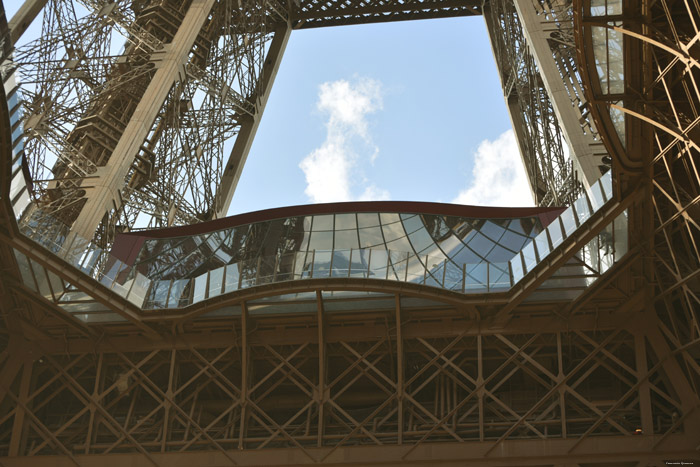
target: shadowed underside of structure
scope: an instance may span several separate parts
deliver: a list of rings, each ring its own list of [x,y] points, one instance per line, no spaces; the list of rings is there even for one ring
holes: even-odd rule
[[[270,2],[107,2],[84,0],[72,14],[61,1],[27,2],[5,28],[1,142],[2,158],[0,421],[0,463],[7,466],[308,465],[322,462],[340,465],[662,465],[667,461],[699,461],[700,431],[700,256],[698,138],[700,95],[697,90],[700,11],[690,2],[578,1]],[[278,241],[273,248],[251,227],[243,244],[259,246],[259,255],[238,259],[235,289],[226,288],[232,257],[202,273],[202,262],[183,262],[182,271],[194,271],[185,306],[169,307],[176,282],[171,276],[149,277],[101,252],[117,233],[141,226],[162,227],[210,220],[225,212],[248,151],[288,36],[296,28],[484,14],[530,184],[540,206],[572,205],[518,246],[504,268],[509,287],[492,290],[488,254],[485,289],[467,293],[468,279],[479,275],[462,264],[461,284],[448,286],[448,253],[439,262],[417,247],[409,225],[417,219],[443,252],[458,233],[466,248],[476,241],[453,219],[445,231],[426,216],[396,217],[423,268],[411,281],[408,255],[402,281],[391,252],[366,260],[362,236],[375,231],[388,246],[392,224],[376,213],[377,224],[360,225],[360,213],[384,211],[363,207],[354,214],[357,244],[351,244],[346,268],[315,269],[318,252],[306,244],[304,261],[283,281],[275,279],[286,260]],[[27,24],[43,8],[43,37],[25,48],[12,49]],[[338,239],[340,213],[320,213],[333,225],[318,232]],[[612,164],[611,193],[594,182]],[[353,272],[353,248],[365,270]],[[316,217],[301,233],[314,238]],[[222,142],[236,138],[227,159]],[[165,302],[157,300],[161,284],[166,284]],[[272,271],[273,280],[262,280],[262,270]],[[219,251],[198,240],[201,251]],[[504,235],[516,228],[502,222]],[[487,222],[474,229],[487,235]]]

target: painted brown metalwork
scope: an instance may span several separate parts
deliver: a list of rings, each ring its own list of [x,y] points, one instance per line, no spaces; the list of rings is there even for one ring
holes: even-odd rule
[[[697,43],[700,12],[694,2],[662,0],[654,2],[624,1],[618,13],[612,0],[583,0],[567,4],[574,19],[578,69],[593,123],[612,158],[614,199],[586,220],[506,293],[468,295],[425,285],[360,278],[318,278],[266,284],[213,297],[180,310],[144,310],[60,256],[23,235],[14,213],[23,193],[11,191],[23,177],[12,132],[13,109],[0,100],[0,384],[0,464],[10,466],[306,465],[324,463],[339,465],[663,465],[668,461],[700,462],[700,330],[699,179],[697,167],[698,79]],[[295,28],[479,12],[480,3],[447,1],[406,3],[306,2],[271,5],[266,14],[279,17],[290,11],[284,31]],[[622,216],[629,224],[629,246],[609,269],[582,288],[567,279],[586,270],[585,246],[593,242],[600,248],[611,223]],[[624,37],[624,92],[603,93],[595,55],[596,37],[617,38]],[[486,2],[491,30],[517,31],[513,9],[497,2]],[[554,197],[556,180],[543,178],[546,154],[538,149],[529,166],[542,200]],[[74,307],[101,307],[103,319],[85,322],[65,309],[66,296]],[[129,34],[147,49],[150,36],[124,19],[117,6],[104,16],[130,26]],[[506,80],[515,90],[521,111],[534,88]],[[548,128],[533,111],[526,132]],[[184,82],[212,83],[195,69]],[[558,294],[542,294],[542,283],[561,284]],[[254,136],[255,119],[252,115],[246,138]],[[616,33],[595,36],[594,26]],[[500,63],[515,63],[505,51]],[[166,210],[156,215],[167,226]],[[546,100],[531,106],[549,106]]]

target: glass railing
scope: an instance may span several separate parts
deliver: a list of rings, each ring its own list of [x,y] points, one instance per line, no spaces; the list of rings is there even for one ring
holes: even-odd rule
[[[510,260],[510,269],[512,270],[514,283],[518,282],[541,262],[567,238],[577,231],[580,226],[612,199],[612,179],[611,172],[609,171],[592,185],[590,189],[583,192],[579,198],[545,229],[530,242]],[[601,249],[609,248],[601,242]],[[625,229],[625,252],[626,250],[626,227]]]
[[[417,256],[413,253],[375,249],[315,250],[254,258],[223,266],[192,278],[165,280],[152,280],[89,241],[70,232],[69,228],[47,217],[41,222],[23,220],[21,230],[23,234],[140,308],[181,308],[226,293],[272,283],[323,278],[354,278],[387,280],[426,285],[463,293],[486,293],[507,291],[533,269],[596,212],[612,199],[612,176],[608,172],[508,262],[496,263],[459,264],[441,256]],[[595,264],[595,273],[602,273],[627,250],[626,214],[619,217],[577,255],[587,263]]]

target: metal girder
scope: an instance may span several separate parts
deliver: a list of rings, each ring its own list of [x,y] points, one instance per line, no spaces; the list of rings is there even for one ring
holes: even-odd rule
[[[274,31],[273,38],[260,74],[260,78],[254,94],[250,100],[255,103],[252,115],[248,115],[242,120],[240,129],[222,174],[221,180],[216,195],[216,217],[226,217],[236,187],[240,177],[258,127],[278,70],[292,29],[288,23],[284,23]]]
[[[579,180],[587,189],[600,178],[601,172],[600,167],[606,167],[601,160],[607,152],[595,129],[584,114],[588,106],[577,73],[575,59],[576,53],[573,38],[573,10],[570,2],[563,0],[552,2],[541,2],[537,0],[514,0],[514,4],[529,51],[535,59],[539,73],[561,128],[563,136],[570,151],[569,157],[572,161]]]
[[[291,16],[294,29],[304,29],[321,27],[409,20],[480,15],[482,0],[422,0],[411,2],[399,2],[391,1],[369,2],[357,0],[341,2],[322,0],[300,0],[296,5]]]
[[[580,185],[565,148],[566,143],[552,98],[548,91],[524,33],[524,27],[513,2],[506,0],[492,0],[484,4],[484,15],[495,58],[500,74],[506,102],[535,201],[539,206],[552,206],[569,204],[575,200],[580,190]]]

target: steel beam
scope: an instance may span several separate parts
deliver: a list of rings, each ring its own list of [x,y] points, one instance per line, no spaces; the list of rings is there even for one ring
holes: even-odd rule
[[[275,29],[271,45],[267,53],[255,94],[250,98],[255,104],[253,115],[245,115],[242,120],[240,129],[229,157],[226,163],[216,196],[216,217],[218,218],[226,216],[238,182],[258,128],[285,50],[291,31],[291,24],[283,23]]]
[[[72,226],[71,233],[86,239],[92,239],[98,226],[108,212],[121,206],[121,198],[120,191],[124,185],[125,178],[147,136],[173,85],[185,76],[185,66],[196,39],[211,10],[214,0],[193,0],[191,5],[171,43],[167,45],[164,52],[157,57],[156,65],[157,70],[137,106],[106,165],[98,168],[90,182],[91,188],[86,189],[86,202]]]
[[[514,5],[517,12],[528,48],[537,62],[539,73],[552,104],[564,137],[571,151],[569,155],[579,175],[578,179],[588,189],[601,175],[599,167],[601,157],[607,154],[601,141],[597,139],[590,128],[586,128],[583,124],[585,120],[580,109],[585,106],[585,102],[575,103],[572,97],[577,95],[570,80],[579,80],[576,76],[568,76],[569,71],[560,69],[555,59],[555,52],[550,45],[551,33],[560,32],[560,42],[564,36],[560,28],[568,22],[569,29],[573,29],[573,18],[559,18],[559,22],[551,18],[547,18],[537,0],[514,0]],[[569,44],[573,55],[566,58],[573,62],[574,44]],[[567,9],[565,5],[560,6]]]

